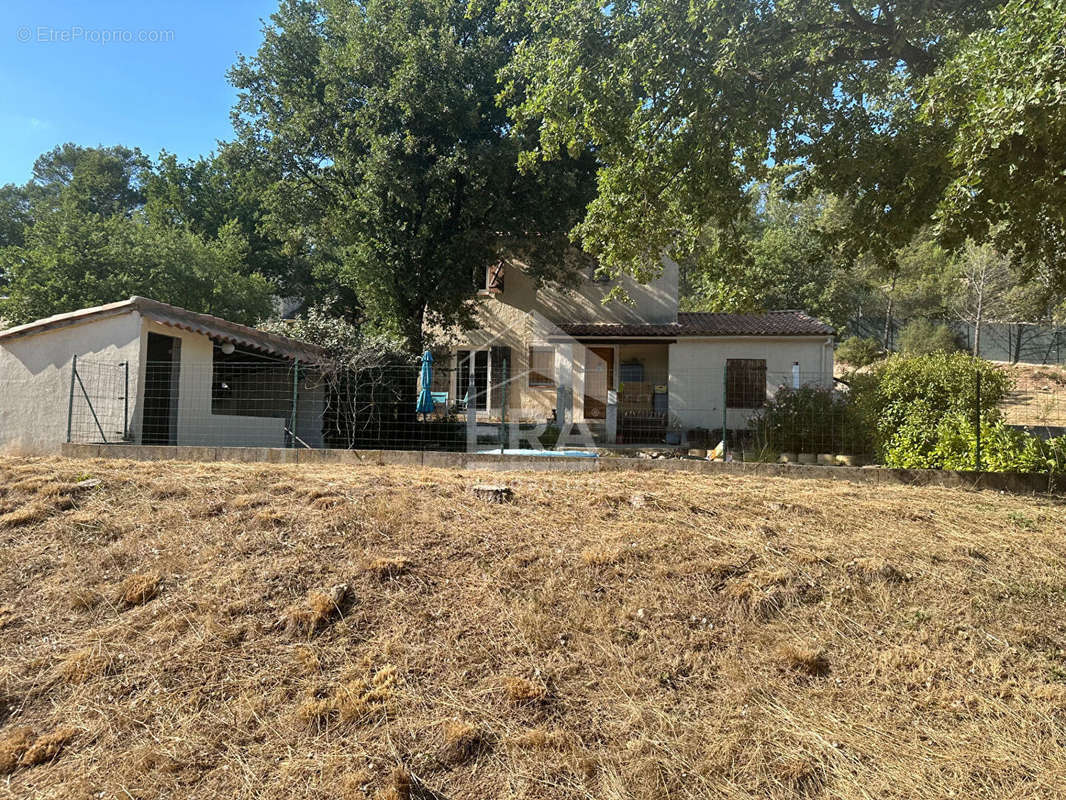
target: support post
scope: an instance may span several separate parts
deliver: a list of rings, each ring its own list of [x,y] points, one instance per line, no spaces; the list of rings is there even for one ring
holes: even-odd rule
[[[466,426],[467,434],[467,452],[477,452],[478,446],[478,434],[476,400],[475,401],[476,388],[473,365],[474,358],[472,354],[470,357],[471,364],[468,370],[467,405],[466,410],[467,422]]]
[[[123,401],[124,405],[123,426],[123,441],[128,441],[128,398],[129,376],[129,360],[123,362],[124,372],[124,380]]]
[[[293,372],[292,406],[290,424],[290,443],[292,447],[296,446],[297,437],[296,430],[299,377],[299,361],[295,359]]]
[[[74,390],[77,372],[77,354],[72,355],[72,368],[69,391],[68,406],[67,435],[67,443],[72,442],[72,418]]]
[[[501,416],[501,424],[499,440],[500,444],[500,454],[503,455],[508,438],[507,433],[507,388],[509,372],[506,356],[503,360],[502,372],[504,379],[502,387]]]
[[[982,374],[979,367],[975,377],[975,465],[975,471],[982,471],[981,445],[981,394]]]
[[[728,449],[727,434],[727,378],[727,368],[723,363],[722,394],[721,398],[722,402],[722,437],[723,447],[722,460],[726,461],[726,450]]]

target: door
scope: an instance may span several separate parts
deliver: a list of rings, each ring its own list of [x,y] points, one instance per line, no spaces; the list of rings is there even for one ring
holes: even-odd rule
[[[586,356],[585,371],[584,417],[588,419],[606,419],[607,391],[615,389],[614,376],[614,349],[610,347],[587,347],[585,352]]]
[[[147,445],[174,445],[177,441],[178,384],[180,356],[180,339],[148,332],[141,442]]]

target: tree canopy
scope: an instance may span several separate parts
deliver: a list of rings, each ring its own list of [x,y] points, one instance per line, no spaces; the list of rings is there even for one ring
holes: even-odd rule
[[[35,164],[33,179],[24,187],[5,187],[0,199],[0,268],[5,296],[0,301],[0,316],[11,324],[117,300],[137,294],[250,324],[271,313],[274,287],[264,276],[248,269],[248,241],[236,221],[228,221],[209,232],[152,219],[145,209],[153,163],[139,152],[122,146],[88,148],[67,143],[41,156]]]
[[[1049,246],[1063,230],[1061,148],[1046,161],[1040,159],[1066,120],[1061,81],[1063,9],[1049,0],[1013,0],[1000,9],[997,0],[809,0],[768,3],[758,0],[645,0],[606,4],[598,0],[511,0],[510,12],[525,19],[531,31],[503,73],[515,123],[542,118],[537,141],[523,153],[526,164],[592,145],[599,159],[598,192],[578,230],[584,245],[615,272],[654,273],[662,250],[682,257],[695,250],[712,224],[726,244],[743,238],[747,187],[768,177],[777,164],[799,164],[788,187],[797,195],[823,192],[841,200],[849,214],[837,231],[845,256],[866,255],[888,265],[920,230],[941,218],[947,224],[937,232],[987,230],[1004,216],[1002,205],[1026,181],[1054,183],[1054,192],[1028,191],[1007,234],[1021,251],[1058,259],[1066,250]]]
[[[590,193],[593,161],[582,148],[539,170],[519,172],[518,153],[527,143],[529,123],[513,124],[496,102],[498,72],[508,63],[520,34],[497,15],[494,3],[473,4],[459,0],[376,0],[342,3],[284,0],[265,31],[263,44],[253,58],[241,58],[230,74],[241,95],[233,117],[240,141],[273,176],[264,193],[270,226],[291,245],[316,254],[319,278],[350,288],[366,320],[418,347],[427,324],[450,324],[468,317],[469,301],[488,267],[502,260],[520,260],[535,278],[565,279],[573,259],[566,232],[577,222]]]

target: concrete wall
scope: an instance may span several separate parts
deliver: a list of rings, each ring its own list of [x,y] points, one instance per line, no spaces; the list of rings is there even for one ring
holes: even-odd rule
[[[0,449],[17,453],[42,453],[57,452],[66,440],[72,357],[76,354],[83,363],[83,377],[92,395],[94,375],[114,386],[119,374],[118,362],[129,361],[131,366],[131,386],[136,385],[136,366],[140,361],[141,319],[136,311],[8,340],[0,340]],[[108,392],[116,396],[94,403],[108,438],[121,438],[121,394]],[[92,424],[79,387],[76,387],[75,407],[79,424]],[[106,364],[108,368],[96,370],[96,363]]]
[[[798,361],[802,382],[828,388],[832,386],[833,364],[833,344],[828,337],[799,338],[746,337],[731,338],[683,339],[671,345],[669,355],[669,404],[671,425],[682,430],[698,427],[721,428],[725,368],[727,359],[766,359],[768,392],[772,395],[773,386],[791,383],[793,364]],[[727,426],[731,431],[745,428],[753,412],[747,409],[727,409]]]

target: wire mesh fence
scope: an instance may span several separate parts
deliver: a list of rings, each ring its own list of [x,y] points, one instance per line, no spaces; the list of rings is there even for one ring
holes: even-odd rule
[[[998,362],[1034,364],[1039,365],[1066,364],[1066,327],[1019,322],[984,322],[981,327],[978,357]],[[887,347],[891,350],[899,349],[901,331],[912,320],[880,317],[857,317],[850,320],[847,326],[851,334],[884,342],[887,334]],[[974,324],[954,319],[935,321],[947,325],[954,333],[959,347],[966,352],[972,352],[977,335]]]
[[[71,372],[67,436],[72,442],[166,445],[458,451],[595,452],[603,447],[626,451],[671,448],[712,458],[811,463],[865,463],[875,459],[874,424],[854,410],[848,386],[822,371],[768,371],[764,359],[736,358],[707,369],[684,369],[664,363],[589,360],[553,371],[535,363],[515,369],[508,361],[470,355],[440,360],[428,373],[421,364],[368,366],[360,369],[324,370],[285,360],[247,357],[217,358],[207,365],[160,359],[137,364],[76,360]],[[1066,389],[1050,381],[1037,387],[1016,388],[1001,404],[1002,419],[1046,439],[1066,432]]]
[[[80,361],[75,357],[71,363],[70,390],[67,400],[68,414],[67,441],[86,442],[119,443],[129,441],[129,364],[125,362],[110,362]]]

